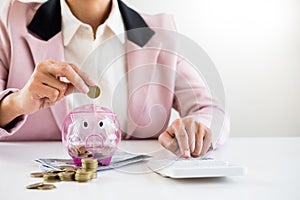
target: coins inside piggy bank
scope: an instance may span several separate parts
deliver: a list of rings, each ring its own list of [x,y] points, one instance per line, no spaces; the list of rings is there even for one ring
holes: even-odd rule
[[[101,92],[100,87],[96,85],[92,86],[89,86],[89,92],[87,93],[88,97],[92,98],[93,99],[98,98],[100,96]]]

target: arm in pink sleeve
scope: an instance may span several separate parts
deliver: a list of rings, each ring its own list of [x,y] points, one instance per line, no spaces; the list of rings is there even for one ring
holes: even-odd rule
[[[216,148],[221,145],[225,142],[229,135],[229,118],[221,104],[216,101],[212,96],[208,87],[203,80],[200,75],[190,64],[183,60],[180,60],[177,65],[176,74],[175,93],[175,97],[173,106],[179,113],[181,117],[192,117],[204,125],[211,130],[212,134],[212,147]]]
[[[10,93],[18,91],[18,89],[11,88],[7,88],[7,84],[9,73],[9,69],[11,46],[9,36],[7,29],[7,18],[9,14],[9,11],[10,1],[7,1],[3,7],[1,11],[0,28],[0,102]],[[14,120],[6,127],[0,127],[0,137],[12,135],[13,134],[22,127],[26,120],[27,116],[20,116]]]

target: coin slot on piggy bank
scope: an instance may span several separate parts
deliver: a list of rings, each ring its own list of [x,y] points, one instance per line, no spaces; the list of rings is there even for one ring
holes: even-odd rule
[[[76,165],[81,165],[81,159],[86,158],[97,158],[99,165],[109,165],[112,157],[116,150],[121,139],[121,132],[119,122],[115,114],[109,109],[96,104],[90,104],[76,108],[69,113],[66,117],[63,123],[62,132],[62,137],[63,143],[66,147],[70,156],[71,156],[73,160]]]

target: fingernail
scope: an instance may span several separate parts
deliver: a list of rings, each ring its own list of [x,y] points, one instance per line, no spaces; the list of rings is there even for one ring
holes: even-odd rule
[[[189,158],[190,157],[191,157],[190,151],[188,150],[187,150],[184,152],[184,156]]]
[[[89,91],[89,90],[88,86],[84,85],[82,88],[83,93],[87,94]]]
[[[90,80],[88,80],[91,85],[92,86],[96,85],[96,81],[90,78],[88,79]]]

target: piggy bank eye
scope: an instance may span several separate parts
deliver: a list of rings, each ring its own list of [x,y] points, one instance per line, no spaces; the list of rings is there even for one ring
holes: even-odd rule
[[[99,123],[99,127],[102,128],[103,128],[104,124],[103,121],[100,121]]]
[[[88,127],[88,122],[84,121],[83,121],[82,125],[84,129],[87,129]]]

